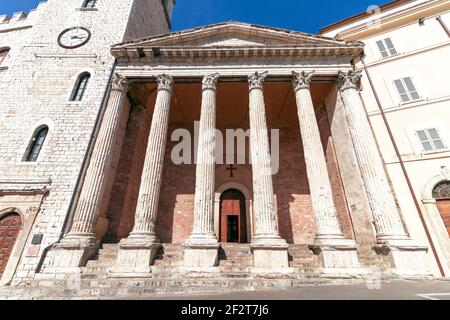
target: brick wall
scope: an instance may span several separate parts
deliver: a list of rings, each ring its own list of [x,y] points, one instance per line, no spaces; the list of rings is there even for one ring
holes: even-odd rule
[[[315,231],[314,219],[299,128],[291,128],[280,129],[280,170],[273,178],[275,198],[275,206],[280,234],[290,243],[312,243]],[[133,114],[130,119],[126,138],[113,191],[113,195],[108,211],[110,220],[109,239],[119,240],[127,235],[132,229],[141,173],[144,159],[145,142],[147,139],[151,121],[151,108],[140,114]],[[193,134],[193,126],[171,124],[169,130],[162,181],[161,193],[156,228],[157,235],[162,242],[171,243],[183,243],[190,233],[192,228],[194,207],[195,177],[195,165],[174,165],[170,158],[172,149],[178,142],[170,141],[171,132],[181,127],[188,129]],[[353,237],[351,224],[331,140],[327,139],[327,156],[334,196],[340,222],[345,235],[349,238]],[[235,178],[231,179],[225,165],[216,165],[216,188],[228,181],[236,181],[252,190],[251,165],[239,165],[235,173]]]
[[[343,233],[346,238],[354,238],[353,227],[342,180],[334,146],[334,141],[331,135],[330,126],[327,114],[325,111],[318,121],[322,143],[326,157],[329,176],[333,193],[333,200],[335,205],[340,226]]]

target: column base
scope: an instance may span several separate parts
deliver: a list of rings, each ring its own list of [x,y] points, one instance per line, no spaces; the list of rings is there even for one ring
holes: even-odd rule
[[[188,240],[185,245],[183,266],[189,268],[206,268],[218,266],[218,253],[219,245],[217,242],[208,244],[204,243],[194,243]]]
[[[361,268],[357,254],[357,246],[355,241],[350,239],[338,238],[320,239],[315,239],[315,243],[309,247],[318,258],[321,266],[321,273],[328,276],[356,275],[368,274],[368,269]]]
[[[51,251],[50,260],[49,264],[43,270],[44,273],[79,273],[81,267],[84,267],[89,259],[94,256],[97,249],[96,241],[94,235],[83,235],[69,234],[58,243],[54,245]]]
[[[254,241],[250,246],[253,256],[253,261],[254,267],[261,271],[261,268],[263,268],[268,272],[280,272],[280,269],[289,267],[288,250],[288,245],[285,241],[280,238],[266,243],[261,243],[258,241]]]
[[[115,266],[109,272],[113,274],[146,274],[151,273],[151,266],[155,257],[161,246],[161,245],[155,237],[151,236],[131,236],[121,241],[120,240],[118,254]]]
[[[375,246],[375,250],[377,253],[388,257],[391,268],[391,272],[399,276],[419,277],[430,276],[432,275],[428,267],[427,261],[428,261],[427,255],[428,247],[410,239],[402,240],[393,239],[395,240],[384,240]]]
[[[184,258],[183,267],[190,269],[194,268],[209,268],[213,267],[218,266],[219,262],[218,259],[218,255],[219,245],[217,239],[214,234],[191,234],[189,238],[185,242]]]

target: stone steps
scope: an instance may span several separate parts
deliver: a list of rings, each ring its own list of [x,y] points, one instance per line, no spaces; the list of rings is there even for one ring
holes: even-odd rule
[[[335,282],[341,284],[365,281],[357,278],[341,279],[331,279],[323,277],[317,272],[314,255],[309,249],[307,245],[291,245],[288,250],[292,274],[267,274],[253,273],[253,258],[249,244],[222,244],[219,253],[219,265],[216,272],[203,272],[187,271],[181,267],[183,256],[183,247],[179,244],[163,244],[157,255],[151,268],[152,272],[144,277],[132,277],[122,278],[114,277],[109,271],[114,264],[117,256],[118,244],[103,244],[94,260],[90,260],[80,275],[48,274],[37,274],[34,279],[13,288],[4,287],[0,289],[0,297],[41,298],[49,297],[53,299],[99,298],[108,298],[133,296],[142,297],[160,294],[181,294],[235,291],[242,291],[277,288],[292,288],[306,286],[329,285]],[[362,248],[359,253],[361,263],[379,264],[384,265],[383,259],[366,248]],[[9,290],[11,294],[3,294]]]
[[[249,244],[243,244],[227,243],[220,246],[219,251],[219,267],[225,272],[229,272],[232,268],[240,270],[245,270],[253,266],[253,258]],[[83,271],[84,274],[106,273],[114,263],[117,257],[118,248],[118,244],[103,244],[94,260],[89,260]],[[154,267],[160,267],[161,272],[173,272],[173,270],[167,271],[167,268],[176,267],[182,265],[183,253],[183,246],[180,244],[162,244],[154,260]],[[290,267],[296,268],[303,271],[309,272],[314,270],[314,257],[307,245],[290,245],[288,252],[289,253]]]
[[[47,297],[58,298],[91,298],[99,295],[103,298],[135,296],[149,296],[157,294],[198,293],[230,291],[252,291],[260,289],[273,289],[278,288],[327,285],[333,284],[333,280],[323,279],[318,274],[295,274],[285,275],[269,274],[262,276],[250,275],[235,274],[234,278],[230,273],[227,278],[222,274],[210,278],[182,277],[178,279],[170,279],[157,277],[141,279],[102,279],[98,280],[82,279],[76,283],[65,280],[33,280],[27,284],[33,287],[0,288],[0,298],[15,296],[22,298],[43,298]],[[362,282],[359,280],[345,280],[349,284]],[[336,283],[343,284],[342,280]],[[5,291],[9,293],[4,295]]]
[[[183,249],[182,245],[176,244],[162,244],[162,246],[156,255],[153,264],[154,266],[169,267],[175,267],[180,265],[182,261],[183,257]]]
[[[374,251],[371,246],[360,246],[358,249],[358,257],[360,262],[363,267],[372,268],[377,268],[382,272],[388,269],[389,267],[384,260],[382,256],[377,255]]]

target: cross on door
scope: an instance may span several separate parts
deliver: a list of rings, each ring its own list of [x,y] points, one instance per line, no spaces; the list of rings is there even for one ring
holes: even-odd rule
[[[230,164],[227,168],[228,171],[229,169],[230,173],[230,177],[233,178],[234,176],[234,170],[237,170],[237,168],[235,168],[233,164]]]

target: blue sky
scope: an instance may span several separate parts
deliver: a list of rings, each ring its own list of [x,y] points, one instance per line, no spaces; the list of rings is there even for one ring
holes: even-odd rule
[[[173,27],[175,31],[208,24],[232,20],[252,23],[312,33],[317,33],[320,28],[347,17],[367,10],[368,6],[386,4],[389,0],[177,0],[173,18]],[[11,14],[17,11],[28,11],[36,6],[40,0],[0,0],[0,14]]]

